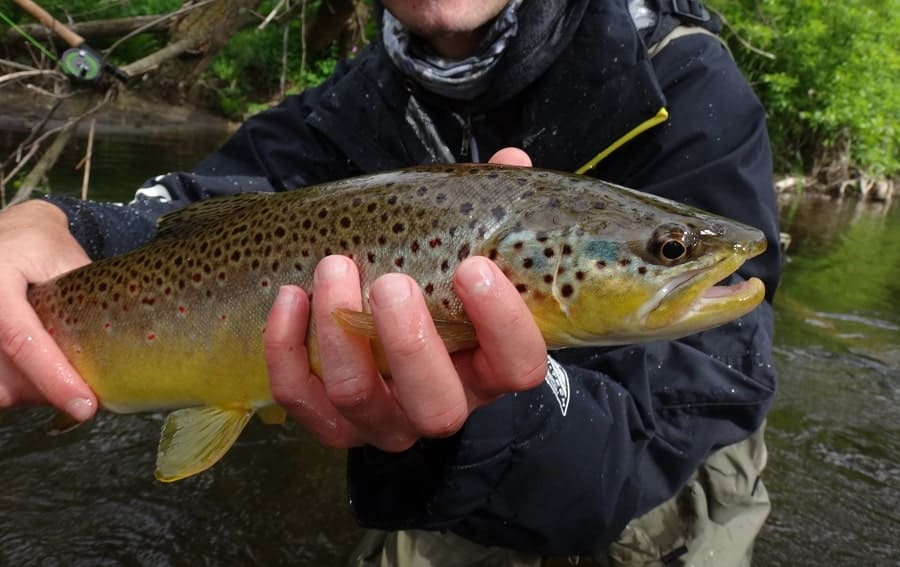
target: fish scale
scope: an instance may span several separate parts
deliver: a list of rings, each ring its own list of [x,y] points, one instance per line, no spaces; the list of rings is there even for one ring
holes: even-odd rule
[[[107,409],[120,412],[180,408],[168,417],[160,444],[157,477],[172,481],[207,467],[224,454],[252,412],[272,406],[262,347],[265,320],[280,285],[297,284],[310,291],[316,264],[328,254],[346,254],[358,265],[364,297],[379,274],[405,272],[418,281],[427,305],[450,349],[474,344],[475,336],[451,284],[454,271],[464,259],[475,254],[493,259],[518,289],[550,348],[612,344],[677,337],[720,324],[749,311],[763,298],[758,279],[706,296],[708,289],[766,247],[758,230],[672,202],[585,177],[527,168],[481,165],[423,166],[365,176],[283,193],[250,193],[199,202],[163,217],[153,241],[122,256],[101,260],[29,289],[29,300],[58,344]],[[348,331],[376,338],[370,315],[336,315]],[[313,329],[306,342],[316,345]]]

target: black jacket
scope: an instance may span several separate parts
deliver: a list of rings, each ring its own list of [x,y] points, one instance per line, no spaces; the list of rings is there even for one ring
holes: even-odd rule
[[[415,528],[449,529],[478,542],[540,552],[568,554],[595,551],[611,543],[629,521],[673,496],[711,452],[745,438],[760,427],[775,393],[775,377],[772,365],[772,298],[779,272],[777,217],[764,110],[725,49],[715,38],[698,34],[675,40],[651,61],[623,0],[592,0],[573,40],[545,75],[495,108],[489,99],[461,105],[433,97],[399,74],[377,43],[340,68],[329,81],[248,120],[223,148],[200,163],[192,173],[172,174],[147,183],[163,185],[175,201],[168,203],[142,197],[125,207],[57,200],[70,217],[73,232],[94,258],[120,252],[152,236],[154,218],[163,210],[189,201],[239,190],[282,190],[368,172],[433,161],[438,157],[412,126],[410,96],[416,100],[456,159],[469,162],[476,147],[484,160],[504,145],[524,147],[539,167],[573,171],[665,107],[670,119],[618,148],[589,174],[681,201],[754,225],[766,232],[771,250],[740,269],[740,277],[760,276],[768,286],[768,301],[739,321],[677,341],[606,349],[575,349],[552,353],[568,375],[570,399],[565,413],[549,385],[504,398],[475,412],[458,434],[449,439],[424,440],[403,454],[387,454],[370,447],[350,450],[348,493],[360,524],[383,529]]]

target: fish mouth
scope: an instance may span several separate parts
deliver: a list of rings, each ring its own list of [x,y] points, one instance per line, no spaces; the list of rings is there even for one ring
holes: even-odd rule
[[[727,258],[709,267],[688,271],[673,278],[662,287],[642,309],[646,328],[661,331],[664,336],[674,335],[681,336],[708,329],[745,315],[762,302],[765,294],[765,287],[761,280],[755,277],[729,285],[716,285],[735,271],[747,258]]]

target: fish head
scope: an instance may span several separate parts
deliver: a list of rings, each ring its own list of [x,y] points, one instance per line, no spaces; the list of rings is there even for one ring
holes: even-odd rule
[[[764,299],[764,285],[757,277],[729,285],[715,285],[733,274],[746,260],[762,253],[768,244],[762,232],[752,227],[665,200],[635,192],[595,210],[577,198],[568,210],[546,210],[540,227],[530,227],[523,223],[498,238],[495,259],[525,299],[550,348],[611,345],[674,339],[717,326],[748,313]]]

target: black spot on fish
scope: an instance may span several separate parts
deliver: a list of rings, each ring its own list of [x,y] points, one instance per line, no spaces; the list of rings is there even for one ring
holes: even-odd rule
[[[375,263],[376,257],[375,253],[371,252],[368,252],[367,254],[367,258],[370,264],[371,263]]]
[[[388,204],[392,205],[396,205],[398,198],[396,195],[391,195],[387,200]],[[389,187],[393,185],[393,183],[390,183],[385,186]]]
[[[395,266],[399,267],[397,268],[402,268],[405,260],[404,257],[396,257],[394,261]]]
[[[377,207],[377,203],[371,202],[367,207],[367,212],[371,213],[375,211]]]
[[[461,261],[468,257],[470,253],[470,246],[468,243],[464,243],[459,249],[457,257]]]
[[[420,246],[417,240],[416,240],[411,244],[410,248],[413,253],[419,252]]]
[[[619,260],[619,264],[622,266],[626,266],[630,264],[631,263],[631,259],[627,258],[623,258]]]
[[[327,208],[322,208],[318,213],[318,217],[320,218],[324,218],[328,216],[328,212],[329,213]]]
[[[531,258],[525,258],[522,263],[522,266],[527,269],[528,269],[532,268],[534,264],[534,260]]]
[[[570,284],[564,284],[561,289],[562,296],[566,298],[570,297],[574,292],[574,287]]]
[[[341,227],[346,228],[348,228],[352,226],[352,222],[350,218],[345,216],[341,218],[340,223]]]
[[[526,284],[520,283],[519,283],[515,285],[516,288],[519,293],[523,293],[527,292],[528,288]]]
[[[466,214],[470,213],[473,209],[474,208],[472,204],[472,203],[467,202],[460,204],[459,210],[461,213]]]
[[[303,223],[302,222],[302,227],[305,229],[310,229],[312,226],[312,221],[309,219],[305,219]]]
[[[577,280],[581,281],[585,279],[585,273],[582,271],[577,271],[575,275]]]
[[[645,266],[641,266],[638,268],[638,272],[642,275],[646,274],[647,272],[647,267]]]
[[[555,251],[551,248],[545,248],[543,252],[544,256],[548,258],[552,258],[555,254]]]
[[[421,186],[417,189],[416,194],[420,197],[424,196],[428,191],[428,188],[425,186]]]
[[[606,262],[602,260],[598,260],[595,264],[598,269],[601,269],[606,267]]]
[[[500,206],[492,208],[491,212],[497,221],[501,221],[506,215],[506,209]]]
[[[435,198],[435,202],[439,204],[443,204],[446,200],[448,196],[444,193],[439,193]]]
[[[445,259],[445,260],[442,261],[441,266],[441,271],[446,273],[449,269],[449,261]]]
[[[276,238],[280,239],[284,237],[286,234],[286,229],[282,226],[277,226],[274,230],[274,234]],[[259,243],[258,241],[257,244]]]
[[[424,290],[426,294],[430,296],[432,295],[434,290],[434,285],[430,282],[425,286]]]
[[[562,254],[565,255],[571,255],[572,251],[571,245],[565,244],[562,249]]]
[[[402,223],[398,222],[393,225],[392,229],[395,234],[399,234],[405,231],[405,225]]]

